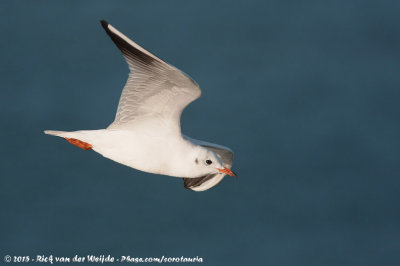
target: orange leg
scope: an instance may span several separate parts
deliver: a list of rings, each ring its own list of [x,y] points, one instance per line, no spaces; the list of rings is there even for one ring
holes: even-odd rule
[[[81,141],[77,139],[71,138],[65,138],[68,142],[72,144],[85,150],[90,150],[92,149],[92,145],[88,143]]]

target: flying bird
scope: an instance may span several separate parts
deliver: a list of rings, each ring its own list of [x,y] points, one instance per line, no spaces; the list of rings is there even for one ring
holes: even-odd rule
[[[152,54],[131,40],[103,19],[101,25],[112,40],[122,53],[129,66],[130,73],[120,98],[115,119],[106,129],[92,130],[82,130],[70,132],[63,131],[45,130],[46,134],[62,137],[72,144],[86,150],[93,150],[114,161],[133,168],[146,172],[183,178],[184,187],[196,191],[204,191],[218,184],[227,175],[236,177],[235,173],[230,170],[233,163],[233,154],[232,150],[224,146],[194,139],[186,136],[181,133],[180,119],[183,109],[202,94],[198,84],[183,72]]]

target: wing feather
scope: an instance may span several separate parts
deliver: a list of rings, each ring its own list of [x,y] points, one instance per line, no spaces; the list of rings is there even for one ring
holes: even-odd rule
[[[112,40],[120,50],[129,66],[130,72],[128,79],[121,95],[115,119],[108,129],[123,128],[130,128],[140,121],[153,119],[162,120],[162,124],[180,134],[180,120],[181,114],[185,107],[201,95],[201,91],[197,83],[181,71],[165,62],[149,52],[131,40],[105,21],[100,21],[103,27]]]

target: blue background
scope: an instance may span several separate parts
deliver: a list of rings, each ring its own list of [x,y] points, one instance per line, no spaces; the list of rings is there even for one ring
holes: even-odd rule
[[[400,97],[400,1],[394,1],[154,1],[4,1],[0,2],[1,151],[0,210],[1,255],[47,255],[66,256],[98,254],[162,257],[202,257],[207,265],[400,265],[399,101]],[[202,87],[203,95],[184,112],[182,119],[183,132],[192,137],[229,146],[235,151],[234,171],[239,175],[238,179],[226,178],[216,188],[198,194],[184,188],[181,180],[137,171],[106,159],[94,152],[83,151],[61,139],[42,134],[44,129],[71,130],[104,128],[113,120],[121,90],[129,71],[120,53],[100,26],[99,19],[105,19],[136,42],[193,77]]]

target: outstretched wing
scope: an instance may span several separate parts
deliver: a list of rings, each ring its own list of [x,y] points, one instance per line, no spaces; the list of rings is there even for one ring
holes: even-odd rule
[[[185,188],[190,189],[196,191],[203,191],[211,188],[218,184],[226,175],[222,173],[215,173],[217,174],[212,174],[201,177],[195,178],[183,178],[184,186]],[[184,138],[192,142],[202,146],[214,152],[218,155],[222,162],[224,167],[231,169],[233,162],[233,152],[230,148],[220,145],[198,140],[193,139],[183,135]]]
[[[109,129],[122,128],[130,128],[140,121],[153,122],[163,125],[180,134],[180,117],[182,112],[185,107],[201,95],[201,91],[198,85],[192,79],[176,68],[168,64],[144,49],[121,33],[107,22],[103,20],[100,22],[107,33],[122,53],[129,66],[130,72],[127,82],[122,92],[120,99],[116,116],[114,122],[108,127]]]

